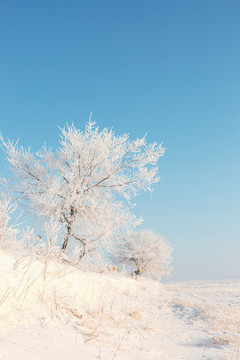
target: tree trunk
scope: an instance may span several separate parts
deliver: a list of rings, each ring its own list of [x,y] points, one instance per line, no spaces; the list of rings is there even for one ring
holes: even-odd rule
[[[61,250],[62,252],[66,252],[65,251],[67,247],[70,236],[71,236],[72,228],[74,221],[75,212],[73,206],[71,206],[70,215],[70,220],[66,223],[68,223],[67,228],[67,232],[65,236],[63,244]]]
[[[67,232],[65,236],[63,244],[61,250],[63,252],[65,252],[66,249],[68,244],[69,239],[71,234],[72,228],[73,227],[69,226],[67,228]]]

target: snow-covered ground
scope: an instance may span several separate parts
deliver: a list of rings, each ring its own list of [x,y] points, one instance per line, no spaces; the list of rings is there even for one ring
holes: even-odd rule
[[[145,279],[135,280],[113,273],[99,274],[82,272],[74,267],[45,259],[37,259],[32,256],[0,250],[0,358],[11,360],[57,360],[91,360],[95,359],[122,360],[198,359],[235,360],[240,359],[240,281],[208,282],[189,282],[161,284]]]

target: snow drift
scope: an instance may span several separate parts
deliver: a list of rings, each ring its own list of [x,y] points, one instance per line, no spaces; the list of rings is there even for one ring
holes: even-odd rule
[[[198,282],[163,285],[148,279],[133,280],[116,273],[105,273],[83,272],[73,266],[46,257],[23,252],[0,250],[0,357],[9,360],[64,360],[68,358],[72,360],[134,360],[159,360],[164,358],[170,360],[186,359],[239,360],[240,350],[240,283],[234,282],[202,283]]]
[[[87,343],[93,343],[100,350],[104,347],[105,351],[112,353],[112,349],[122,343],[127,334],[133,336],[145,331],[148,323],[154,320],[154,305],[159,295],[159,284],[147,280],[135,281],[117,274],[102,274],[81,272],[73,266],[64,264],[47,258],[37,258],[28,253],[19,254],[0,250],[0,337],[4,335],[14,333],[18,327],[29,328],[37,325],[49,330],[61,325],[67,327],[73,332],[75,337],[81,337]],[[125,340],[124,351],[129,352],[132,348]]]

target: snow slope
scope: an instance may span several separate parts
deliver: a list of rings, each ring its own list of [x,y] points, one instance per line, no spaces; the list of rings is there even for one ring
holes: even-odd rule
[[[36,258],[29,254],[0,251],[0,358],[11,360],[68,359],[74,360],[111,359],[122,360],[133,359],[137,360],[184,359],[224,359],[235,360],[240,359],[240,282],[202,283],[198,282],[167,284],[161,284],[145,279],[138,281],[113,273],[103,274],[81,272],[74,267],[44,258]]]

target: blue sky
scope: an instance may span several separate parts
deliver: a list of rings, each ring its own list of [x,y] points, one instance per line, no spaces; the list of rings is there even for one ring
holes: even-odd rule
[[[175,270],[172,279],[215,279],[240,278],[239,254],[240,250],[240,171],[239,166],[240,144],[239,100],[240,86],[240,4],[238,0],[165,1],[159,0],[85,1],[69,0],[15,1],[10,0],[0,2],[0,129],[5,137],[13,139],[20,138],[20,144],[36,150],[45,142],[53,147],[57,146],[59,133],[58,126],[73,122],[82,129],[91,112],[99,127],[113,127],[117,133],[127,132],[134,138],[148,134],[149,141],[163,142],[167,149],[166,156],[160,160],[159,167],[162,180],[156,186],[152,198],[146,193],[138,198],[136,212],[145,218],[144,226],[162,234],[174,247],[174,262]],[[5,175],[5,162],[1,159],[1,175]]]

